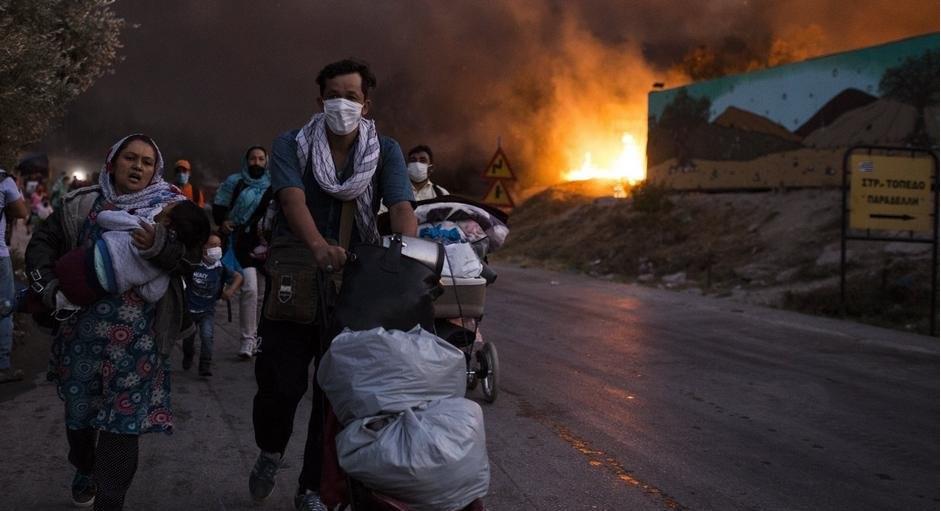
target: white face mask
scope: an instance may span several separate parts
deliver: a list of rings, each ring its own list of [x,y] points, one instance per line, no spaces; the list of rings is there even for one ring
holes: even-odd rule
[[[359,103],[342,98],[330,99],[324,101],[324,111],[326,118],[326,123],[333,133],[339,135],[347,135],[351,133],[358,127],[362,112],[363,105]]]
[[[407,166],[407,170],[410,180],[415,183],[419,183],[428,179],[428,174],[429,164],[420,162],[409,162]]]
[[[213,264],[221,260],[222,256],[222,251],[221,247],[213,247],[206,250],[204,254],[204,258],[208,263]]]

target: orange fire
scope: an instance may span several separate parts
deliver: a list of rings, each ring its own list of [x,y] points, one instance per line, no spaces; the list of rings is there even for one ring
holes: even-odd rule
[[[624,132],[621,137],[621,145],[620,152],[605,165],[601,166],[594,164],[592,151],[585,151],[582,166],[564,173],[563,180],[570,181],[590,180],[594,179],[622,181],[632,185],[644,180],[646,176],[646,167],[645,144],[641,144],[632,134]],[[602,148],[601,152],[610,154],[616,153],[617,149],[609,148]]]

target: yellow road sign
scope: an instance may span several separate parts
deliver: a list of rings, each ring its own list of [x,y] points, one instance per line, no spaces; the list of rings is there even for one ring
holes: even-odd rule
[[[489,190],[483,199],[482,202],[489,205],[500,207],[514,207],[514,202],[508,191],[502,181],[498,180],[493,182]]]
[[[517,180],[502,149],[498,147],[494,155],[482,175],[486,179],[494,179]]]
[[[923,233],[932,233],[934,229],[934,217],[937,208],[935,204],[934,159],[922,157],[852,154],[849,159],[850,175],[850,228],[897,231],[911,231]]]

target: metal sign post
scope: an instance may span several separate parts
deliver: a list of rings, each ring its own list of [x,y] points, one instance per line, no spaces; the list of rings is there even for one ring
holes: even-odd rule
[[[840,308],[845,314],[846,292],[846,248],[847,240],[929,243],[933,245],[932,278],[931,332],[937,334],[939,242],[939,168],[937,156],[929,149],[874,146],[854,146],[844,156],[841,237],[840,282]]]

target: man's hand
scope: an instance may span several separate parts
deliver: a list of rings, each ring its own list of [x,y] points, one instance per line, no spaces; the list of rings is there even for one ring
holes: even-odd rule
[[[142,228],[132,231],[132,244],[140,250],[146,250],[152,248],[156,237],[154,225],[142,220],[139,223]]]
[[[417,228],[418,224],[416,216],[410,202],[406,201],[402,201],[389,207],[390,221],[390,225],[392,232],[414,237],[417,237]]]
[[[233,291],[231,287],[227,287],[223,289],[222,294],[222,298],[227,301],[231,300],[234,296],[235,292]]]
[[[314,250],[314,256],[319,268],[329,273],[335,272],[340,270],[346,262],[347,256],[346,251],[341,247],[325,244],[320,244]]]
[[[220,229],[224,234],[228,234],[234,231],[235,229],[235,225],[232,221],[228,220],[225,220],[220,227]]]

